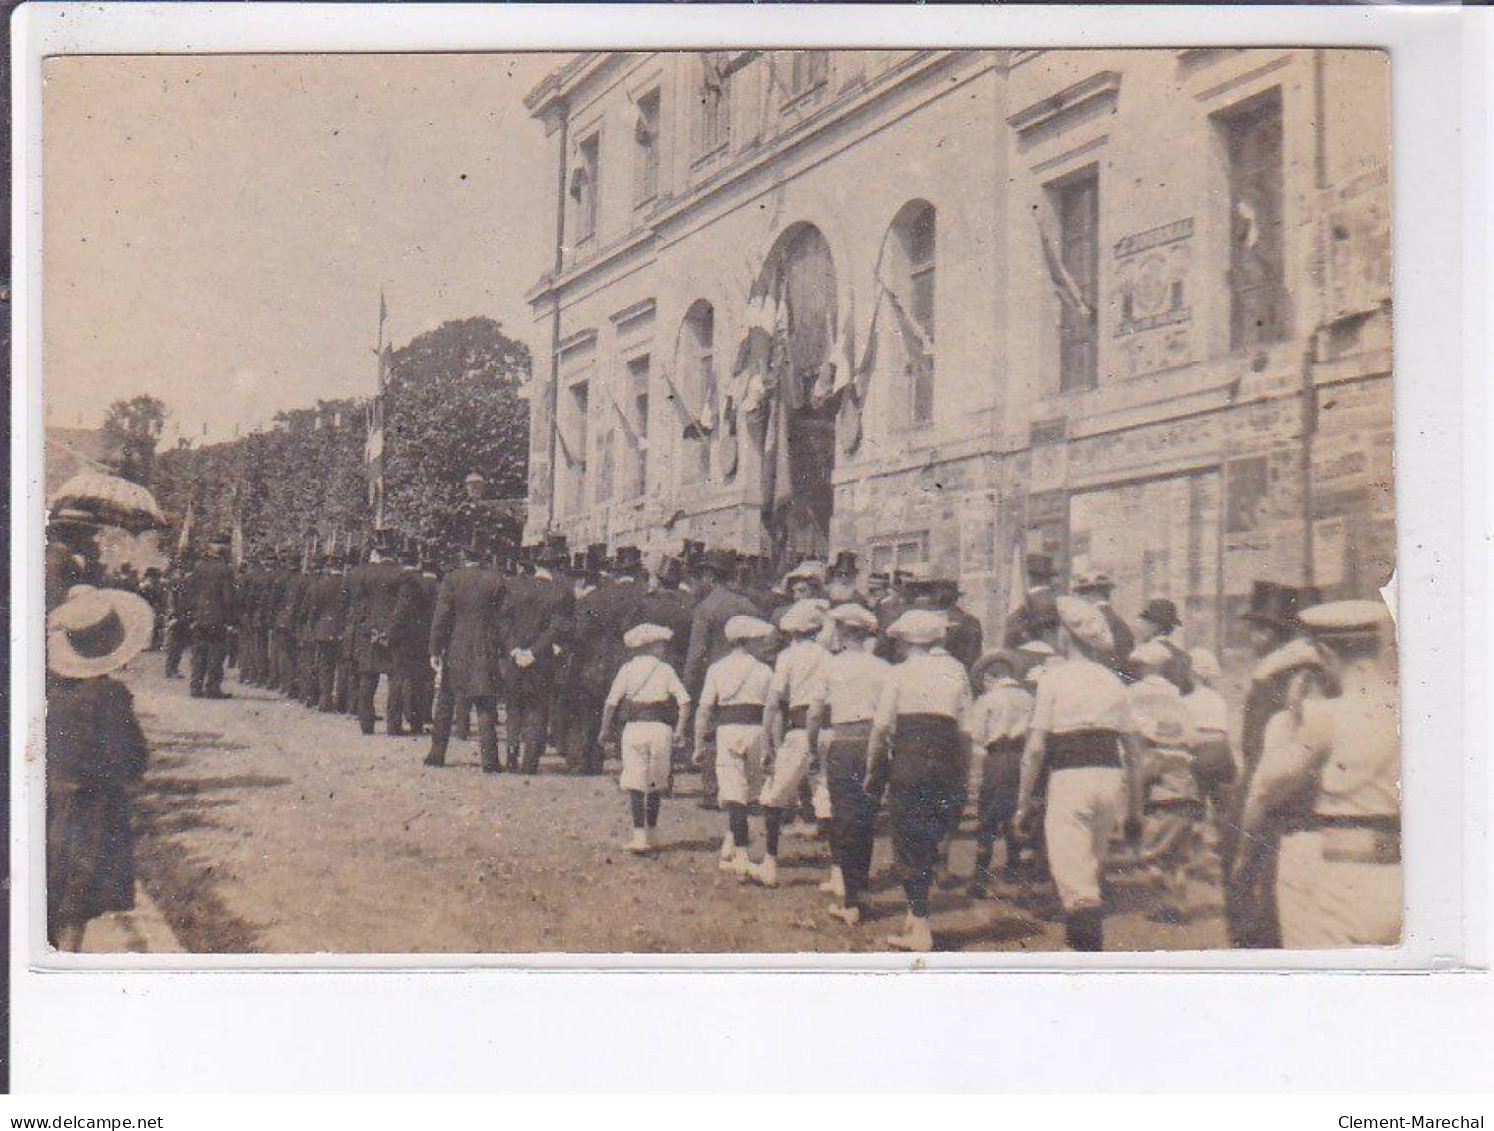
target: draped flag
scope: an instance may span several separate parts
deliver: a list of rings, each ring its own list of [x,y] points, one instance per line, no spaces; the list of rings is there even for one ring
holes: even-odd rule
[[[385,466],[384,457],[385,435],[386,392],[393,361],[393,346],[384,342],[384,329],[388,314],[385,294],[381,287],[378,324],[378,343],[374,350],[377,360],[377,380],[375,394],[366,411],[366,427],[364,461],[368,490],[368,502],[373,515],[375,529],[384,526],[385,481]]]
[[[194,516],[195,500],[190,500],[184,517],[177,544],[177,554],[179,558],[185,554],[190,544],[191,534],[194,522]]]
[[[646,440],[639,435],[625,412],[614,398],[611,403],[620,422],[626,438],[630,446],[636,450],[643,451],[646,447]]]
[[[1024,563],[1023,542],[1019,539],[1013,542],[1013,553],[1009,578],[1009,592],[1006,612],[1008,621],[1026,604],[1027,586],[1024,575]]]
[[[1041,222],[1034,217],[1050,280],[1056,294],[1063,303],[1087,318],[1093,317],[1093,312],[1079,285],[1066,268],[1058,251]]]

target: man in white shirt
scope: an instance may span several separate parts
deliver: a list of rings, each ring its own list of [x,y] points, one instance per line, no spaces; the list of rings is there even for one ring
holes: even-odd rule
[[[867,754],[873,720],[891,666],[870,649],[877,630],[877,616],[860,604],[846,603],[831,609],[828,617],[843,647],[823,665],[822,677],[812,691],[808,722],[808,739],[814,755],[824,763],[831,809],[831,842],[834,864],[829,882],[821,887],[840,901],[829,908],[830,913],[850,925],[859,923],[863,914],[862,899],[868,883],[873,844],[876,801],[866,793]]]
[[[770,696],[774,671],[759,656],[776,632],[770,623],[754,616],[738,615],[728,619],[723,630],[732,650],[707,668],[695,721],[695,749],[704,751],[714,747],[719,802],[728,815],[728,831],[722,847],[721,869],[745,877],[750,870],[748,814],[749,774],[759,769],[768,756],[767,736],[764,727],[765,708]]]
[[[890,669],[874,719],[869,746],[869,793],[876,797],[886,783],[893,834],[893,849],[909,906],[904,931],[886,940],[893,949],[925,951],[933,949],[929,897],[935,864],[963,786],[970,753],[968,717],[971,695],[966,669],[941,647],[948,625],[940,612],[910,609],[888,630],[907,650],[906,660]]]

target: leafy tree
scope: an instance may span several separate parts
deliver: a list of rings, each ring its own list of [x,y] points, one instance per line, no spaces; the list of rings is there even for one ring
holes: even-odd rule
[[[111,404],[101,429],[110,453],[110,463],[117,474],[136,483],[147,484],[151,483],[157,445],[164,428],[166,413],[164,403],[156,397],[142,394],[127,400],[121,398]]]
[[[484,316],[447,322],[394,352],[386,394],[385,475],[386,520],[397,530],[448,550],[470,539],[475,521],[500,539],[516,543],[522,527],[528,468],[529,413],[520,391],[532,368],[528,346],[505,335],[499,322]],[[468,499],[465,480],[474,471],[485,479],[484,501],[474,506]]]

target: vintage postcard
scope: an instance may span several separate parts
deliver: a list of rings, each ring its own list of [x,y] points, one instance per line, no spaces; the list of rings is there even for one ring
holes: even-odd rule
[[[43,64],[46,550],[45,900],[48,943],[60,953],[484,955],[1250,951],[1398,947],[1403,925],[1397,644],[1385,590],[1396,570],[1392,397],[1390,56],[1363,48],[773,50],[56,57]]]

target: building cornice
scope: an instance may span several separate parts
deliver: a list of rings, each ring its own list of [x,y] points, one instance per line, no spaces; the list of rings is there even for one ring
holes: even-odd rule
[[[1120,72],[1102,71],[1088,77],[1009,116],[1007,122],[1019,134],[1026,134],[1040,127],[1067,117],[1090,105],[1106,102],[1113,104],[1118,98],[1121,80]]]

